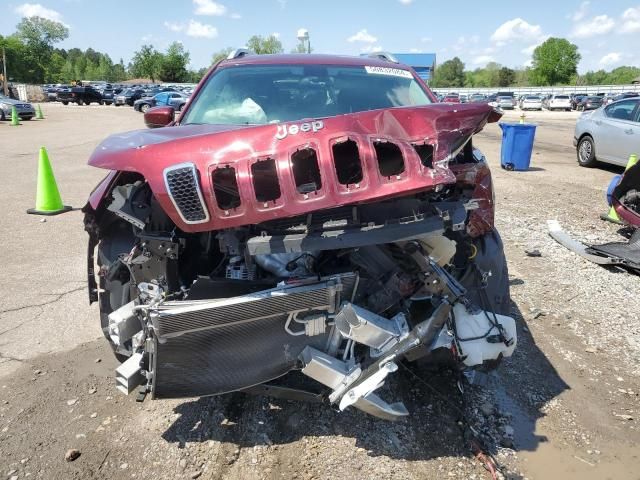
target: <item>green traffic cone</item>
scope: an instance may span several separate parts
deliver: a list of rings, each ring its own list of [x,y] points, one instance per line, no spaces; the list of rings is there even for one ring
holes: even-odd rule
[[[40,104],[37,104],[36,115],[36,119],[44,119],[44,117],[41,108]]]
[[[639,159],[637,154],[631,154],[629,157],[628,162],[625,168],[625,172],[638,163]]]
[[[42,146],[39,152],[38,173],[36,203],[36,208],[27,210],[28,214],[51,215],[55,215],[69,211],[72,207],[63,205],[46,149]]]
[[[11,126],[16,126],[20,125],[19,118],[17,111],[15,106],[12,107],[11,116]]]

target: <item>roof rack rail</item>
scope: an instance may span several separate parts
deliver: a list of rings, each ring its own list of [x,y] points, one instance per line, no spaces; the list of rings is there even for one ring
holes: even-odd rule
[[[368,57],[373,58],[375,58],[387,61],[394,63],[400,63],[398,59],[392,54],[388,52],[379,51],[377,52],[373,52],[369,54],[368,53]]]
[[[244,57],[244,56],[252,54],[253,52],[246,48],[239,48],[231,51],[226,58],[227,60],[231,60]]]

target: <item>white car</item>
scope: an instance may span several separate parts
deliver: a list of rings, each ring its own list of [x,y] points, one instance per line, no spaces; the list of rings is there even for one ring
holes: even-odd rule
[[[535,95],[526,95],[520,105],[520,110],[542,110],[542,97]]]
[[[570,95],[559,94],[555,95],[552,95],[548,102],[547,107],[549,111],[558,110],[562,110],[571,111],[571,100],[569,96]]]

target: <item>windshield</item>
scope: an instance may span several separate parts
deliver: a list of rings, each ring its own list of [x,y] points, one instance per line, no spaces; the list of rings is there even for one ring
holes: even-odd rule
[[[319,118],[383,108],[424,105],[432,102],[427,94],[409,71],[401,69],[364,66],[298,65],[252,65],[224,68],[211,76],[182,120],[181,124],[266,124],[310,118]]]

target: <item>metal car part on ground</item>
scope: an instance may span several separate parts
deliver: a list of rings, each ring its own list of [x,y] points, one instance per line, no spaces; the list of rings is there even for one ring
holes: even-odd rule
[[[362,83],[424,89],[419,96],[426,104],[435,99],[408,67],[378,59],[287,55],[234,59],[218,65],[217,70],[274,71],[297,62],[306,78],[294,83],[307,89],[290,91],[288,78],[273,83],[283,93],[270,104],[280,116],[287,97],[296,108],[325,108],[332,115],[301,117],[269,124],[268,101],[238,103],[244,114],[262,119],[262,125],[200,124],[199,119],[222,118],[206,91],[216,69],[203,79],[177,125],[109,137],[96,149],[89,164],[112,171],[93,191],[85,208],[85,228],[89,234],[88,274],[90,301],[99,301],[102,329],[123,364],[117,369],[118,388],[127,394],[140,386],[142,395],[165,398],[211,395],[268,385],[269,389],[321,398],[342,410],[352,407],[389,420],[409,414],[401,402],[385,400],[378,390],[403,361],[437,365],[444,360],[457,369],[493,368],[516,347],[515,321],[511,317],[507,269],[501,240],[494,226],[493,189],[486,159],[472,144],[472,136],[501,115],[486,104],[424,105],[407,104],[380,108],[387,97],[371,100]],[[359,81],[332,92],[334,82],[321,81],[323,73],[352,67]]]

